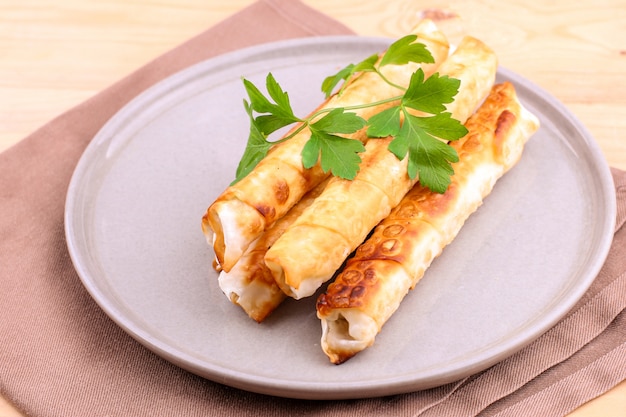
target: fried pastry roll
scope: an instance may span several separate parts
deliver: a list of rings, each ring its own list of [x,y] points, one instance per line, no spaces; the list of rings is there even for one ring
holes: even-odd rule
[[[481,205],[483,200],[491,191],[496,181],[518,161],[527,140],[539,127],[538,119],[520,104],[512,84],[506,82],[494,86],[486,101],[466,123],[469,133],[463,138],[451,144],[459,153],[459,161],[453,165],[454,173],[451,184],[445,194],[438,194],[416,184],[392,211],[374,230],[372,234],[356,251],[337,278],[317,300],[317,312],[322,328],[321,346],[332,363],[340,364],[371,345],[384,324],[396,310],[407,293],[420,280],[431,263],[457,235],[467,218]]]
[[[202,219],[202,228],[208,242],[213,244],[217,260],[223,270],[229,271],[243,254],[249,245],[277,220],[287,213],[290,208],[307,192],[328,177],[330,173],[324,173],[319,165],[307,170],[302,166],[301,152],[310,135],[309,129],[304,129],[291,139],[273,147],[265,158],[243,179],[227,188],[210,206]],[[387,78],[397,85],[407,85],[411,76],[418,68],[422,68],[427,76],[435,72],[439,65],[448,56],[449,46],[447,39],[431,20],[422,20],[412,31],[433,55],[434,63],[426,64],[386,65],[381,70]],[[364,72],[351,80],[341,93],[330,97],[320,108],[346,107],[361,104],[370,103],[400,95],[401,90],[385,82],[374,72]],[[354,111],[360,116],[366,119],[392,104],[392,103]],[[368,138],[362,130],[346,137],[364,141]]]
[[[417,180],[409,177],[407,171],[408,158],[400,160],[387,149],[391,138],[367,140],[359,172],[352,181],[333,177],[323,192],[285,232],[266,253],[265,260],[277,283],[286,294],[297,299],[313,295],[322,284],[330,279],[356,247],[363,242],[369,232],[396,206]],[[488,94],[495,81],[497,62],[495,53],[482,42],[472,37],[466,37],[451,56],[441,65],[438,72],[461,80],[460,87],[454,101],[447,106],[447,110],[463,124]]]
[[[327,183],[327,179],[307,193],[302,198],[287,214],[277,221],[249,246],[244,254],[229,272],[221,271],[218,278],[218,282],[221,289],[231,302],[239,306],[247,313],[249,317],[260,323],[280,305],[287,296],[276,283],[271,273],[265,264],[264,257],[266,252],[290,224],[292,224],[323,190]]]

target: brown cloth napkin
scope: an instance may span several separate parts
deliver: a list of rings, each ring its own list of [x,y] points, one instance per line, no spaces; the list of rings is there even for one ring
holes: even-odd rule
[[[237,390],[197,377],[161,359],[128,336],[101,311],[82,286],[66,250],[63,227],[64,200],[70,177],[81,153],[100,127],[131,98],[170,74],[217,54],[258,43],[296,37],[352,33],[346,27],[301,3],[293,0],[261,0],[161,57],[81,105],[55,119],[0,156],[0,392],[30,416],[267,416],[561,416],[626,379],[626,228],[622,227],[626,217],[626,173],[613,169],[617,193],[618,217],[613,247],[605,264],[589,291],[563,320],[525,349],[477,375],[438,388],[390,397],[345,401],[305,401],[275,398]]]

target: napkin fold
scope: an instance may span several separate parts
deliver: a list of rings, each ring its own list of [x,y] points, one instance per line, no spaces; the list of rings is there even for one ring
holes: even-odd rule
[[[66,112],[3,153],[0,158],[0,393],[30,416],[209,416],[456,416],[561,416],[626,379],[626,229],[626,172],[613,169],[618,209],[614,241],[605,264],[588,292],[564,318],[533,343],[507,359],[476,375],[433,389],[395,396],[346,401],[307,401],[276,398],[230,388],[188,373],[155,355],[128,336],[103,313],[83,287],[73,267],[65,245],[63,218],[65,196],[72,172],[85,147],[105,122],[131,99],[156,82],[188,66],[221,53],[256,44],[295,37],[352,34],[349,28],[300,2],[291,0],[260,0],[153,61],[82,104]]]

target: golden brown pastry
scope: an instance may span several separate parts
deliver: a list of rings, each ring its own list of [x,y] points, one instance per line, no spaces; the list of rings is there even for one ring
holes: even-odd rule
[[[384,324],[396,310],[404,297],[422,277],[434,258],[455,238],[465,221],[482,203],[485,196],[490,193],[496,181],[518,161],[528,138],[538,129],[539,123],[536,117],[520,104],[512,84],[508,82],[494,86],[487,100],[466,123],[469,133],[462,139],[451,144],[459,153],[459,162],[453,164],[454,172],[451,184],[444,194],[435,193],[417,184],[376,228],[370,237],[359,248],[336,279],[317,300],[317,314],[321,321],[322,329],[321,346],[332,363],[340,364],[371,345]]]
[[[229,271],[244,253],[248,246],[278,219],[285,215],[288,211],[303,195],[325,179],[329,174],[323,172],[319,165],[307,170],[303,168],[301,158],[302,149],[309,136],[309,129],[305,129],[291,139],[273,147],[266,157],[244,178],[224,191],[208,209],[202,220],[202,229],[209,243],[213,244],[217,260],[224,271]],[[448,55],[449,47],[447,39],[431,20],[422,20],[412,32],[418,36],[418,40],[425,45],[434,57],[435,64],[425,64],[387,65],[381,70],[388,79],[399,85],[407,85],[411,76],[418,68],[422,68],[427,76],[433,73]],[[394,97],[401,94],[400,90],[383,81],[378,75],[372,72],[365,72],[352,80],[342,92],[331,97],[321,106],[325,108],[342,107],[373,102]],[[360,116],[366,119],[392,104],[371,107],[355,111]],[[368,139],[362,130],[346,137],[364,141]]]
[[[265,264],[264,259],[266,252],[290,224],[294,222],[322,191],[329,180],[326,180],[306,194],[302,198],[287,214],[277,221],[249,246],[244,254],[230,271],[221,271],[218,278],[219,286],[232,303],[239,305],[254,321],[261,322],[280,305],[287,296],[276,283],[271,273]]]
[[[277,283],[286,294],[297,299],[313,295],[323,283],[329,280],[341,266],[351,252],[365,239],[367,235],[400,201],[418,180],[409,178],[407,171],[407,158],[400,160],[387,149],[391,138],[369,140],[366,144],[366,151],[361,155],[362,161],[359,172],[353,180],[347,180],[336,177],[330,179],[329,183],[322,193],[285,232],[266,253],[265,260]],[[454,101],[447,106],[447,110],[463,124],[486,97],[494,83],[497,69],[497,60],[494,52],[479,40],[467,36],[452,54],[440,67],[438,73],[462,80]]]

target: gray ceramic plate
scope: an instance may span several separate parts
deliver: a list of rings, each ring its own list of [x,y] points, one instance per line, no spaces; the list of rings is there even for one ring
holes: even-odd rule
[[[456,240],[444,251],[377,338],[375,345],[339,367],[331,365],[319,347],[320,325],[316,317],[313,299],[286,302],[264,325],[255,323],[221,294],[211,267],[212,254],[200,230],[200,219],[206,208],[231,181],[249,131],[243,104],[242,75],[261,85],[270,70],[292,97],[297,114],[305,114],[323,100],[318,87],[324,76],[386,47],[388,40],[352,37],[333,37],[286,41],[242,50],[195,65],[157,84],[122,109],[97,134],[80,160],[70,185],[66,209],[66,232],[69,251],[85,287],[104,311],[129,334],[158,355],[187,370],[226,385],[272,395],[311,399],[335,399],[387,395],[428,388],[472,374],[504,359],[541,335],[569,310],[588,288],[608,252],[615,218],[614,194],[609,170],[596,144],[572,114],[554,99],[524,79],[502,68],[498,79],[514,81],[523,102],[541,118],[542,128],[530,141],[521,162],[501,180],[480,209],[469,220]]]

